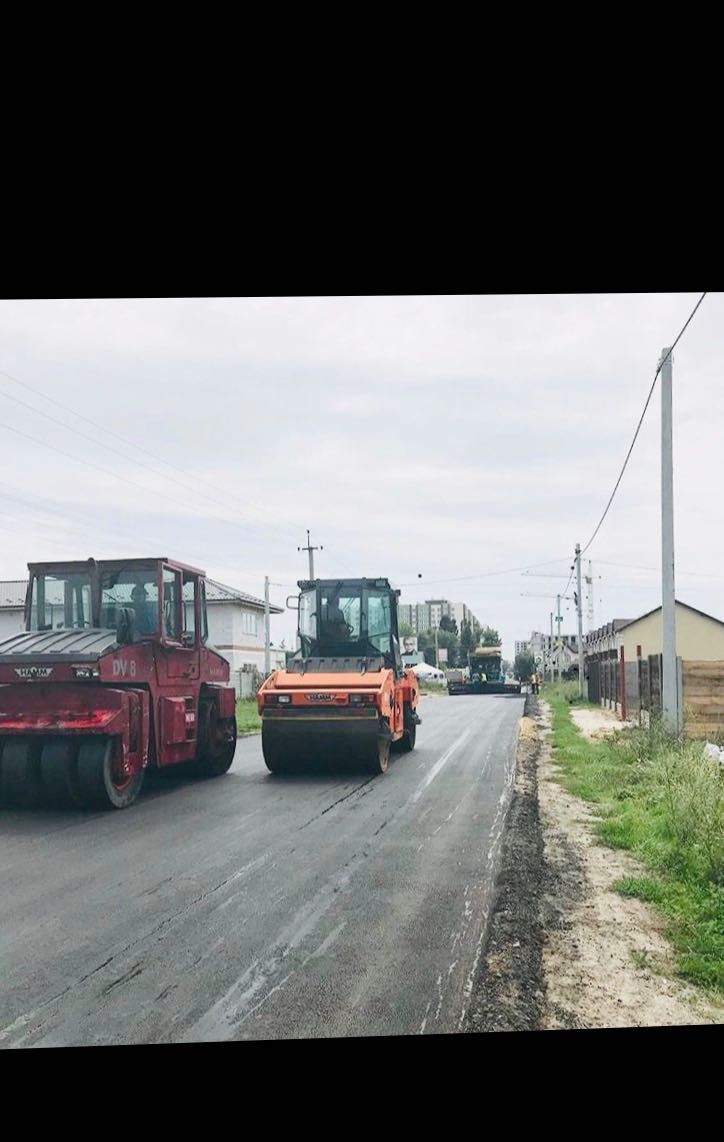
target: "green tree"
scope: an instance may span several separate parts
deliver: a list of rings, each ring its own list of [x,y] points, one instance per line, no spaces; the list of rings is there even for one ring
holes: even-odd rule
[[[409,637],[414,637],[415,632],[414,629],[410,623],[403,621],[399,621],[398,625],[400,638]]]
[[[477,645],[488,646],[497,646],[501,645],[501,640],[498,631],[488,625],[481,628],[480,635],[481,640]]]
[[[438,648],[446,648],[448,652],[448,666],[454,666],[459,656],[459,641],[456,633],[438,627],[437,638]],[[418,635],[418,649],[424,653],[425,661],[435,666],[435,631],[429,632],[423,632]]]
[[[448,631],[452,632],[456,635],[458,635],[458,629],[456,620],[448,615],[443,615],[440,620],[439,629],[442,631]]]
[[[536,672],[536,666],[534,656],[529,652],[521,652],[515,656],[514,669],[514,674],[517,680],[524,681],[528,679],[532,673]]]
[[[462,664],[467,664],[467,658],[469,651],[476,647],[475,638],[473,630],[469,621],[463,620],[461,625],[459,651]]]

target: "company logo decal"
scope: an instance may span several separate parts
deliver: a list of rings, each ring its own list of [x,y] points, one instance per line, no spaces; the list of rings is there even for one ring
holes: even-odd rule
[[[31,666],[27,667],[15,668],[15,672],[19,677],[27,680],[48,678],[53,672],[53,667]]]
[[[328,693],[311,693],[307,695],[307,701],[332,701],[332,694]]]

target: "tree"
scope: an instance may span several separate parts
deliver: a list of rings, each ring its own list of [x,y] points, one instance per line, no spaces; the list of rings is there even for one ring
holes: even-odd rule
[[[501,670],[504,675],[510,674],[512,670],[512,664],[507,660],[503,659],[501,662]]]
[[[459,642],[457,634],[448,630],[438,628],[437,637],[438,648],[444,648],[448,650],[448,666],[454,666],[458,660],[459,652]],[[428,632],[423,632],[418,635],[418,649],[423,652],[426,662],[435,666],[435,630]]]
[[[477,645],[488,646],[497,646],[501,645],[501,640],[498,631],[489,626],[483,626],[480,632],[480,636],[481,642]]]
[[[460,639],[459,647],[461,660],[463,664],[467,664],[467,657],[470,650],[474,649],[476,644],[473,630],[469,621],[463,620],[461,624]]]
[[[457,637],[458,633],[458,629],[456,620],[448,615],[443,615],[440,620],[439,630],[453,632]]]
[[[403,621],[399,621],[398,625],[399,629],[399,634],[401,638],[408,637],[414,637],[415,633],[414,629],[410,623]]]
[[[528,679],[532,673],[536,672],[536,666],[534,656],[529,652],[521,652],[515,656],[514,669],[514,674],[517,680],[524,681]]]

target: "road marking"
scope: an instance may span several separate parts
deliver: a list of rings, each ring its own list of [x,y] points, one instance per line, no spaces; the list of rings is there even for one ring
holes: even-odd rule
[[[431,783],[438,775],[453,755],[470,737],[473,731],[472,728],[467,728],[452,744],[442,755],[434,765],[418,789],[411,797],[411,802],[416,802]]]

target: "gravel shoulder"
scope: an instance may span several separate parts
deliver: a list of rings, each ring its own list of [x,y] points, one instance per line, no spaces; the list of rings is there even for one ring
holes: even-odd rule
[[[646,903],[619,895],[612,886],[620,877],[645,875],[645,869],[629,853],[602,845],[593,833],[597,818],[593,806],[569,794],[560,784],[550,740],[550,710],[546,703],[529,695],[521,724],[516,781],[497,884],[497,900],[469,1009],[466,1031],[480,1031],[644,1027],[724,1023],[724,1008],[709,1001],[702,992],[673,976],[673,955],[664,935],[665,921]],[[581,709],[573,711],[577,725],[586,735],[597,739],[622,725],[607,710]]]

